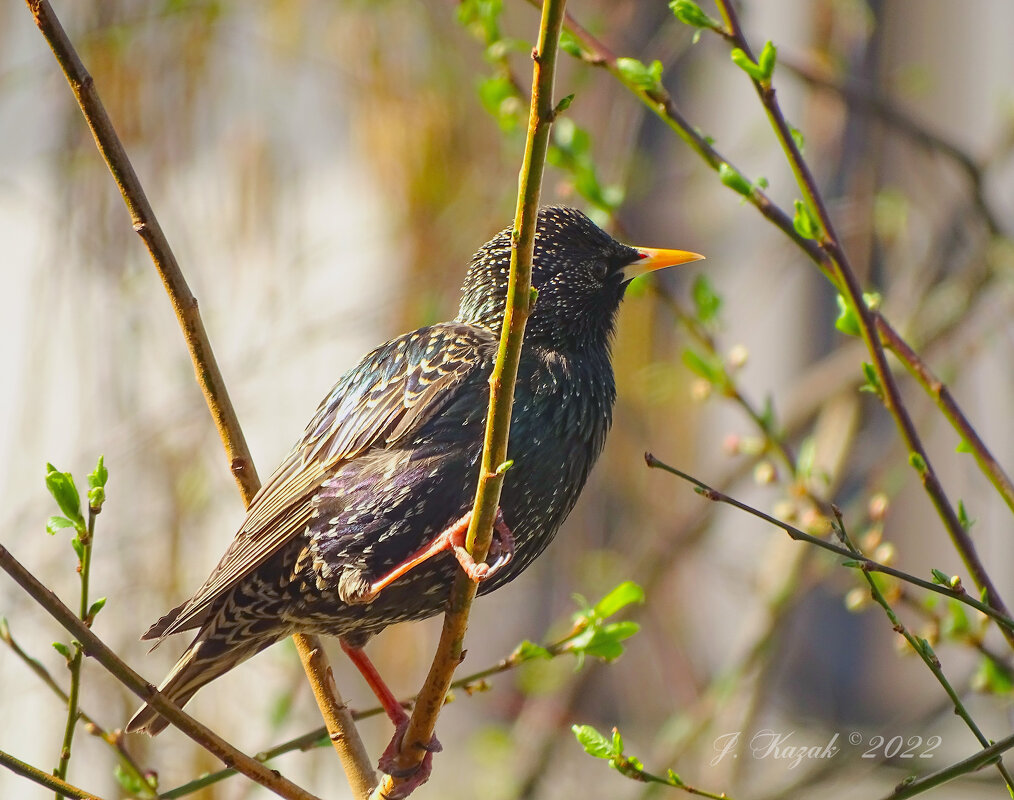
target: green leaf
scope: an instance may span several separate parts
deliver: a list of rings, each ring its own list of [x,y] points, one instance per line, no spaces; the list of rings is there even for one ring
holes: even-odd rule
[[[803,133],[795,127],[790,125],[790,134],[798,150],[802,154],[805,148],[805,139]]]
[[[623,80],[637,88],[649,92],[661,89],[661,79],[663,67],[661,61],[655,60],[648,66],[633,58],[622,57],[616,59],[615,63],[618,71]]]
[[[850,568],[860,568],[866,563],[859,560],[851,559],[847,559],[841,563],[842,566]]]
[[[634,603],[643,604],[645,595],[643,588],[632,581],[625,581],[614,588],[594,606],[594,612],[603,619],[612,616],[625,607]]]
[[[764,72],[760,65],[751,60],[747,54],[742,49],[737,47],[732,49],[730,54],[732,61],[751,77],[754,81],[763,81],[765,78]]]
[[[762,76],[760,80],[769,82],[773,74],[775,66],[777,54],[777,49],[769,39],[764,45],[758,59],[757,65]]]
[[[552,658],[552,654],[545,648],[528,640],[522,640],[509,657],[511,661],[523,662],[538,659],[548,659]]]
[[[955,450],[955,452],[960,453],[972,453],[973,449],[970,444],[966,439],[962,438]]]
[[[987,656],[984,656],[975,675],[972,680],[972,687],[978,691],[989,692],[995,694],[1010,694],[1014,688],[1014,680],[1010,670]]]
[[[714,30],[721,30],[721,24],[703,11],[697,3],[690,0],[671,0],[669,6],[676,18],[682,23],[695,28],[708,28]]]
[[[620,755],[624,752],[623,739],[618,729],[615,726],[612,730],[612,744],[614,755]]]
[[[722,297],[714,288],[704,273],[698,273],[691,288],[691,297],[694,301],[694,306],[697,311],[697,317],[704,323],[715,321],[722,306]]]
[[[108,471],[104,464],[104,456],[100,454],[96,467],[88,476],[88,483],[91,488],[105,487],[108,479]]]
[[[860,328],[857,314],[855,310],[842,294],[836,294],[836,302],[838,307],[839,313],[835,323],[835,328],[846,335],[855,336],[860,336]]]
[[[570,55],[579,58],[583,57],[583,50],[579,42],[573,34],[565,29],[561,31],[559,42],[559,48]]]
[[[574,99],[575,95],[572,93],[561,99],[557,104],[554,110],[554,114],[560,114],[567,110],[571,105]]]
[[[91,622],[104,607],[107,601],[107,597],[101,597],[94,601],[89,608],[87,614],[87,620]]]
[[[54,535],[60,530],[70,527],[74,527],[74,523],[62,516],[51,516],[47,521],[46,530],[50,535]]]
[[[681,777],[670,768],[667,771],[666,776],[666,780],[671,786],[681,787],[685,785]]]
[[[83,528],[85,524],[80,507],[80,498],[71,474],[58,471],[52,464],[47,464],[46,484],[47,488],[57,503],[64,515],[77,527]]]
[[[927,465],[921,454],[917,452],[910,452],[908,460],[910,465],[921,474],[925,474],[927,471]]]
[[[976,520],[970,518],[964,505],[963,500],[959,499],[957,511],[959,522],[966,531],[969,531],[975,523]]]
[[[589,725],[573,725],[572,730],[575,736],[584,749],[586,753],[596,758],[605,759],[611,758],[613,754],[611,743],[600,733],[593,727]]]
[[[821,228],[809,205],[797,198],[794,202],[795,211],[793,221],[793,227],[800,236],[806,239],[814,240],[820,238]]]
[[[52,643],[52,647],[68,661],[71,661],[72,656],[70,648],[62,642],[57,641]]]
[[[714,385],[721,386],[725,384],[725,376],[724,367],[719,360],[701,355],[690,348],[686,348],[683,352],[683,361],[690,370]]]
[[[721,182],[741,195],[745,196],[749,196],[753,189],[751,183],[739,172],[727,162],[722,162],[719,166],[718,171]]]
[[[942,585],[949,585],[950,581],[950,576],[941,570],[933,568],[931,571],[933,582]]]
[[[961,637],[967,634],[971,631],[971,626],[963,603],[956,599],[950,598],[948,605],[948,612],[943,618],[941,628],[941,635],[945,637]]]
[[[75,535],[71,540],[71,544],[79,560],[79,561],[83,561],[84,555],[84,547],[79,537],[80,536]]]
[[[867,362],[863,362],[862,367],[866,383],[860,387],[860,391],[873,393],[882,398],[883,396],[883,390],[879,378],[873,365]]]

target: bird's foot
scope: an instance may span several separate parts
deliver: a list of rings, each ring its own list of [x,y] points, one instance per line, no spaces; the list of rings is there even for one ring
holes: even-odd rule
[[[502,512],[498,507],[494,526],[493,537],[487,558],[492,560],[478,564],[466,549],[466,538],[472,512],[467,513],[439,534],[428,544],[418,550],[381,577],[355,593],[347,602],[370,603],[382,590],[420,564],[438,554],[449,550],[453,552],[462,568],[471,580],[477,583],[490,577],[512,560],[515,550],[515,543],[513,535],[503,518]]]
[[[512,560],[515,550],[515,542],[512,532],[505,523],[501,509],[497,507],[493,535],[485,563],[477,563],[465,548],[465,535],[467,531],[467,525],[471,518],[471,512],[462,519],[466,521],[465,529],[461,534],[458,541],[453,544],[453,550],[460,565],[470,579],[477,583],[491,577]]]
[[[429,779],[432,769],[433,754],[443,749],[435,734],[427,745],[417,744],[416,746],[426,751],[421,761],[411,768],[402,768],[397,766],[397,760],[409,721],[407,716],[396,725],[395,735],[379,759],[378,768],[387,775],[399,779],[399,783],[394,793],[387,795],[388,800],[404,800],[418,787]]]

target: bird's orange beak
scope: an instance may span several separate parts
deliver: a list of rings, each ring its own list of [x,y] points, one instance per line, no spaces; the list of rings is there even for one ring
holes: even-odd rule
[[[638,260],[627,265],[623,270],[625,281],[631,281],[656,270],[663,270],[667,267],[674,267],[678,265],[701,261],[705,258],[701,253],[688,250],[661,250],[650,247],[635,247],[639,256]]]
[[[694,252],[678,250],[657,249],[637,247],[638,259],[625,266],[622,270],[624,280],[628,281],[650,272],[669,267],[704,259],[704,256]]]

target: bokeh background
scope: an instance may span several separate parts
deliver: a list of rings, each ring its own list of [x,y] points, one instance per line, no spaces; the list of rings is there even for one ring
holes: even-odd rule
[[[860,393],[862,348],[834,329],[835,295],[813,266],[603,69],[563,58],[556,94],[576,96],[558,135],[588,137],[581,170],[548,168],[542,197],[587,209],[628,242],[702,251],[709,259],[635,289],[623,308],[615,350],[620,397],[611,438],[586,492],[552,549],[518,581],[475,607],[464,671],[495,664],[523,639],[542,640],[565,631],[576,593],[595,599],[626,578],[645,586],[648,602],[630,614],[643,627],[617,663],[538,662],[491,680],[491,691],[458,696],[438,726],[444,750],[421,797],[634,798],[673,792],[632,783],[584,754],[569,731],[575,722],[622,729],[630,751],[658,773],[671,766],[689,782],[737,797],[879,797],[908,774],[939,768],[977,749],[925,667],[903,648],[852,572],[750,517],[709,504],[676,479],[643,466],[644,450],[764,509],[819,527],[796,479],[767,449],[742,407],[712,391],[685,365],[684,349],[700,350],[672,307],[691,309],[693,276],[703,273],[724,302],[710,333],[744,395],[760,410],[769,399],[792,452],[807,454],[809,491],[839,504],[872,546],[881,533],[907,572],[963,571],[886,415],[872,395]],[[523,135],[509,125],[514,100],[494,93],[507,80],[529,87],[528,48],[539,19],[527,2],[504,3],[501,50],[491,51],[453,2],[280,0],[250,3],[105,1],[55,4],[109,111],[194,291],[262,477],[281,459],[336,378],[370,347],[410,328],[452,317],[468,256],[512,217]],[[138,635],[201,583],[234,533],[243,512],[166,297],[57,67],[22,3],[0,5],[0,415],[0,539],[64,599],[77,596],[74,552],[43,529],[54,508],[42,481],[47,460],[82,478],[105,453],[109,500],[99,520],[92,594],[110,598],[94,630],[147,678],[157,682],[185,645],[171,640],[149,655]],[[865,285],[883,293],[886,313],[948,381],[977,429],[1008,470],[1014,465],[1014,245],[1014,48],[1014,6],[1001,0],[961,3],[769,0],[742,4],[750,38],[779,45],[778,89]],[[617,54],[665,64],[664,82],[684,113],[751,179],[766,176],[773,199],[790,210],[797,191],[749,83],[713,35],[696,43],[663,2],[572,0],[568,10]],[[202,691],[188,710],[251,753],[320,724],[292,646],[275,647]],[[918,387],[902,378],[902,388],[950,495],[970,509],[977,546],[1001,591],[1014,591],[1012,517]],[[66,709],[8,648],[0,647],[0,748],[47,770],[58,754]],[[979,692],[983,656],[969,640],[944,634],[937,649],[946,670],[990,738],[1011,733],[1009,691]],[[423,681],[439,621],[392,628],[369,651],[397,693],[410,695]],[[63,682],[66,674],[50,642],[68,637],[10,581],[0,577],[0,609],[17,641]],[[836,758],[790,766],[749,752],[712,764],[717,737],[769,730],[791,735],[790,744],[842,746]],[[133,736],[128,747],[170,789],[217,764],[172,729],[154,743]],[[82,707],[110,729],[123,725],[137,702],[93,663],[85,663]],[[79,731],[69,779],[105,797],[121,796],[109,748]],[[275,766],[323,797],[347,796],[332,751],[284,755]],[[929,760],[864,759],[849,734],[943,739]],[[895,598],[913,628],[934,637],[942,615],[911,592]],[[363,681],[336,651],[337,684],[355,708],[373,704]],[[1004,790],[988,769],[948,796],[987,797]],[[206,798],[265,796],[259,788],[235,778],[195,796]],[[43,798],[43,790],[4,770],[0,796]],[[386,721],[361,725],[371,752],[378,754],[391,735]],[[589,164],[613,214],[587,199]],[[881,524],[866,511],[877,493],[890,503]],[[1010,660],[994,631],[985,643]]]

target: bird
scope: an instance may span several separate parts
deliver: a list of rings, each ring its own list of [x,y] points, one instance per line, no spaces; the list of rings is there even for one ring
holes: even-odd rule
[[[361,650],[370,638],[391,624],[433,616],[444,610],[456,571],[462,567],[484,595],[513,580],[544,551],[572,509],[606,440],[617,392],[609,352],[619,306],[631,279],[643,273],[704,258],[695,252],[634,247],[616,241],[580,210],[550,205],[537,211],[531,286],[538,292],[527,323],[515,389],[508,457],[513,463],[504,478],[492,545],[486,563],[474,563],[462,547],[479,474],[489,390],[506,304],[513,229],[505,228],[477,251],[468,265],[456,319],[415,330],[380,345],[345,373],[323,400],[298,442],[254,497],[237,534],[199,591],[151,625],[141,639],[158,642],[175,633],[196,630],[196,637],[158,689],[180,707],[204,685],[274,643],[295,633],[336,635],[397,726],[404,724],[405,714]],[[125,730],[158,734],[168,722],[147,704],[130,721]]]

